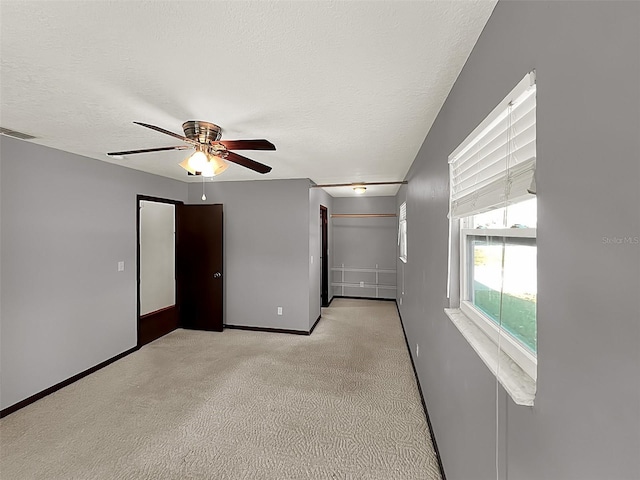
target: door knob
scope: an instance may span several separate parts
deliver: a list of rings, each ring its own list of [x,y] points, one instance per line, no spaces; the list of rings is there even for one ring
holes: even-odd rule
[[[222,277],[222,273],[221,272],[218,272],[214,273],[213,277],[216,278],[220,278]]]

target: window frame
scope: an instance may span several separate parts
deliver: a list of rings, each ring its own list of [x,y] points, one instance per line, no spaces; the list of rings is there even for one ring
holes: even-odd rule
[[[406,201],[400,205],[399,210],[398,238],[399,254],[399,258],[403,263],[407,263],[408,259],[407,225]],[[404,217],[402,214],[404,210]]]
[[[479,229],[471,228],[472,216],[461,219],[459,223],[460,239],[459,255],[460,277],[460,310],[468,318],[496,345],[500,344],[500,348],[528,375],[535,381],[537,377],[537,357],[530,350],[503,328],[497,324],[473,304],[470,293],[470,237],[491,237],[503,239],[515,238],[536,240],[537,228],[523,228]]]
[[[516,204],[536,195],[535,174],[537,159],[537,91],[535,70],[531,70],[476,127],[449,156],[449,225],[447,295],[450,307],[444,309],[445,313],[517,405],[533,406],[537,387],[537,355],[473,304],[468,276],[470,272],[469,258],[474,253],[466,247],[470,237],[499,237],[500,244],[504,239],[520,237],[521,242],[527,236],[537,243],[537,231],[524,229],[473,229],[472,216],[494,209]],[[505,162],[505,168],[502,172],[494,169],[498,162]],[[504,157],[497,155],[498,149],[507,146]],[[504,144],[495,141],[506,133],[507,137]]]

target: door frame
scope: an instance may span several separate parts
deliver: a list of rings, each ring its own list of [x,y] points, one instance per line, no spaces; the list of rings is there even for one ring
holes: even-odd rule
[[[140,217],[141,201],[147,201],[159,203],[172,204],[175,206],[185,203],[183,201],[138,194],[136,197],[136,289],[137,291],[136,296],[137,304],[136,319],[137,317],[136,327],[137,347],[139,348],[148,342],[142,343],[140,332],[141,313],[140,290]],[[177,310],[177,276],[174,271],[175,305]],[[177,243],[174,237],[174,262],[177,267]],[[176,221],[177,209],[174,208],[174,226]]]
[[[326,206],[320,204],[320,225],[321,269],[321,307],[329,307],[329,279],[328,256],[328,210]]]

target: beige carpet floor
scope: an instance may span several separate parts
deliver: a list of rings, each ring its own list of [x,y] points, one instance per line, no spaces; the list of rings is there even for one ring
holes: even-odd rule
[[[219,333],[177,330],[113,364],[5,418],[0,421],[0,477],[4,480],[35,479],[348,479],[440,479],[440,474],[394,303],[361,300],[335,299],[311,336],[229,330]]]

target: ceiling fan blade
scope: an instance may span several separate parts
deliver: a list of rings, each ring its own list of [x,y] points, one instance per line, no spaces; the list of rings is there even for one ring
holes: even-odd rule
[[[272,169],[272,167],[268,166],[232,152],[226,152],[229,154],[224,158],[227,160],[255,171],[259,173],[264,174],[269,173]]]
[[[177,134],[161,128],[156,126],[144,123],[138,122],[132,122],[134,123],[147,128],[157,131],[189,143],[193,145],[197,145],[199,143],[196,141],[188,138],[182,135]]]
[[[183,145],[181,146],[162,147],[156,148],[142,149],[136,150],[116,152],[110,152],[106,154],[109,156],[122,156],[134,154],[155,152],[159,151],[178,150],[182,150],[194,148],[189,145]]]
[[[229,150],[268,150],[273,151],[277,149],[272,143],[267,140],[263,139],[254,139],[252,140],[223,140],[216,142],[225,146]]]

